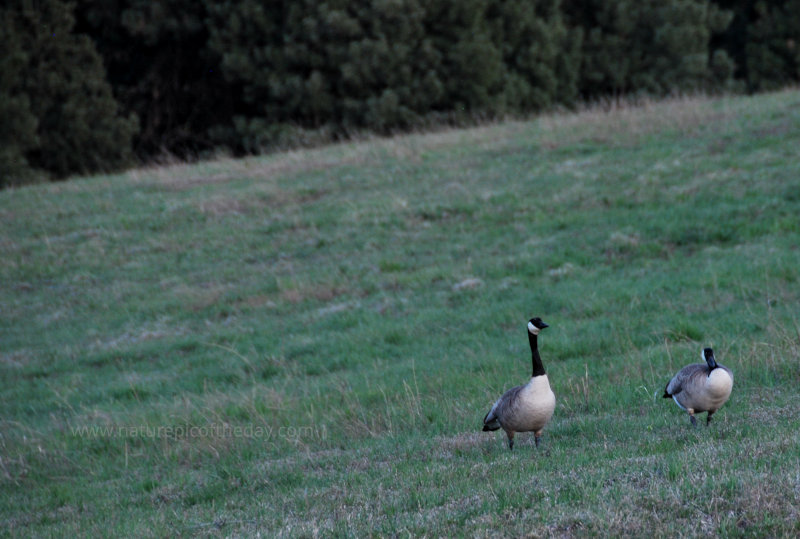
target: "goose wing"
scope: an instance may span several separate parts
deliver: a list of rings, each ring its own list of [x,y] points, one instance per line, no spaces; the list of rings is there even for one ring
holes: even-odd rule
[[[695,364],[689,365],[683,368],[669,381],[665,388],[664,398],[668,398],[678,394],[682,391],[693,377],[707,373],[708,368],[705,364]]]
[[[484,431],[495,430],[501,428],[500,419],[507,414],[515,407],[515,403],[518,395],[523,386],[517,386],[505,392],[494,404],[491,409],[484,418]]]

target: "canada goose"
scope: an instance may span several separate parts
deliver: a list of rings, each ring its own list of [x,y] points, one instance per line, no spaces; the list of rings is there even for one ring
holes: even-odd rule
[[[695,413],[707,412],[707,425],[711,422],[712,416],[728,399],[731,393],[733,384],[733,374],[731,370],[716,362],[712,348],[704,348],[702,356],[706,363],[691,364],[681,369],[669,382],[666,386],[663,398],[672,398],[680,408],[688,412],[692,424],[696,425]]]
[[[537,317],[528,322],[528,334],[532,357],[533,374],[527,384],[515,387],[505,392],[494,404],[484,419],[483,431],[492,431],[503,428],[508,438],[509,449],[513,450],[515,432],[534,432],[536,446],[538,447],[542,430],[551,418],[555,407],[555,396],[551,389],[538,349],[537,337],[540,331],[549,326]]]

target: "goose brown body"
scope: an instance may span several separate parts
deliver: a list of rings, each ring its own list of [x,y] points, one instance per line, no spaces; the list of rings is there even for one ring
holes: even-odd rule
[[[707,424],[710,423],[712,415],[727,401],[731,394],[734,380],[732,370],[716,362],[711,348],[705,348],[702,353],[707,364],[691,364],[681,369],[668,383],[665,388],[663,398],[672,398],[678,406],[689,414],[692,424],[696,424],[695,413],[707,412]]]
[[[508,438],[509,449],[513,449],[514,435],[518,432],[533,432],[537,447],[543,429],[552,417],[555,407],[555,396],[551,388],[538,351],[538,342],[537,337],[540,330],[549,326],[538,318],[534,318],[528,323],[529,341],[531,346],[533,370],[532,377],[526,384],[514,387],[505,392],[494,404],[484,419],[483,431],[493,431],[501,428],[505,431]]]
[[[555,396],[550,387],[548,378],[546,374],[531,379],[527,384],[515,387],[507,391],[503,395],[493,406],[491,410],[484,419],[484,424],[488,425],[496,420],[498,426],[507,431],[540,433],[552,417],[555,407]]]

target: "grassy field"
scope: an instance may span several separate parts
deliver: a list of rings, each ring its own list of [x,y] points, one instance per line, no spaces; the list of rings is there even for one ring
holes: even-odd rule
[[[352,143],[257,158],[165,167],[0,192],[0,423],[0,533],[16,536],[194,536],[533,535],[548,536],[799,536],[800,527],[800,91],[788,91],[756,97],[678,99],[434,133]],[[558,403],[538,451],[530,434],[520,434],[511,453],[501,432],[480,433],[482,418],[499,394],[531,376],[526,321],[536,315],[551,325],[540,336],[541,353]],[[692,428],[686,415],[660,393],[681,366],[698,360],[705,345],[736,374],[734,393],[709,427]]]

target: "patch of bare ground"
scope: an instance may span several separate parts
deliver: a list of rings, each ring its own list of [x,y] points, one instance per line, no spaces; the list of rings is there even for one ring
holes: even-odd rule
[[[245,305],[251,308],[269,307],[273,307],[276,305],[273,299],[270,295],[266,294],[257,294],[259,295],[248,296],[242,300],[241,299],[240,305]]]
[[[323,301],[327,302],[349,292],[346,288],[327,284],[320,284],[316,285],[308,285],[285,289],[279,293],[279,298],[283,301],[290,303],[298,303],[307,300]]]
[[[0,365],[10,368],[17,369],[24,367],[34,362],[35,358],[34,352],[24,349],[20,349],[12,352],[0,352]]]
[[[252,204],[246,200],[218,196],[213,198],[201,201],[198,205],[201,212],[207,215],[217,216],[235,214],[245,214],[250,212],[252,208]]]
[[[471,432],[461,433],[451,436],[443,437],[437,437],[434,445],[440,447],[440,449],[449,453],[469,451],[483,447],[488,439],[484,432]]]
[[[225,292],[229,287],[223,284],[209,283],[200,286],[194,285],[194,286],[182,283],[174,287],[171,291],[176,297],[180,299],[185,309],[193,311],[200,311],[219,303]]]
[[[186,335],[190,333],[188,327],[182,324],[177,324],[171,319],[167,317],[163,317],[156,320],[140,325],[136,325],[132,324],[121,332],[114,335],[109,335],[102,339],[98,339],[87,346],[87,349],[92,351],[101,350],[114,350],[134,346],[143,342],[148,341],[169,338]]]
[[[797,417],[799,412],[797,405],[777,406],[773,404],[767,405],[756,405],[747,410],[746,415],[751,421],[757,424],[768,426],[773,426],[795,418]]]
[[[129,178],[138,184],[166,191],[184,191],[198,186],[218,184],[244,180],[267,180],[346,165],[355,165],[364,163],[367,155],[366,151],[348,151],[348,147],[353,145],[341,144],[316,149],[291,151],[267,156],[236,159],[223,159],[197,164],[174,164],[144,168],[128,173]]]
[[[210,198],[201,200],[195,203],[200,212],[211,217],[222,217],[232,215],[249,215],[269,210],[280,210],[289,207],[302,206],[316,202],[324,198],[330,192],[324,189],[288,190],[281,189],[273,185],[273,186],[259,188],[259,192],[253,197],[251,193],[244,197],[237,197],[225,195],[215,195]]]
[[[763,515],[782,515],[785,523],[790,524],[800,522],[800,478],[783,478],[777,481],[770,477],[764,477],[756,481],[742,484],[740,493],[734,501],[735,507],[731,511],[736,518],[737,527],[741,529],[752,528]],[[793,492],[794,496],[786,496],[787,490]],[[784,481],[792,482],[792,485],[785,485]]]

